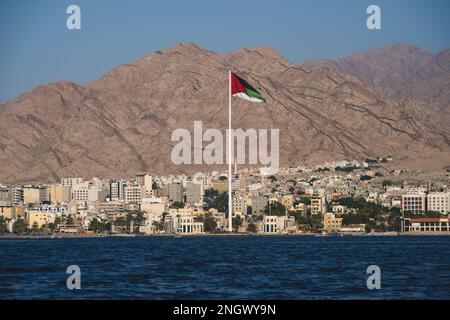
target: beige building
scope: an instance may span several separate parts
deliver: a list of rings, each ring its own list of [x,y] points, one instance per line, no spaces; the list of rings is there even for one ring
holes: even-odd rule
[[[139,204],[141,203],[145,193],[145,188],[142,186],[125,186],[124,189],[124,201],[128,203],[132,203]]]
[[[195,222],[194,217],[195,216],[180,216],[173,220],[174,222],[174,226],[173,231],[174,229],[177,233],[184,234],[200,234],[204,233],[203,228],[203,222]]]
[[[305,215],[307,212],[307,206],[303,203],[298,203],[294,208],[290,210],[290,211],[299,213]]]
[[[347,207],[342,205],[333,205],[332,208],[333,213],[336,214],[345,214],[347,211]]]
[[[19,217],[24,217],[25,215],[25,209],[22,207],[13,207],[9,206],[5,207],[1,206],[3,207],[0,207],[0,216],[2,216],[7,219],[16,219]]]
[[[315,197],[311,198],[311,213],[312,215],[321,214],[325,213],[325,199],[322,197]]]
[[[28,214],[28,224],[29,228],[32,228],[35,223],[37,224],[38,228],[40,228],[44,225],[55,222],[55,216],[53,213],[38,211],[29,211]]]
[[[166,206],[164,201],[160,198],[144,198],[142,201],[141,206],[141,210],[146,213],[151,214],[162,215],[166,210]]]
[[[323,222],[324,230],[329,232],[334,231],[338,231],[342,226],[342,220],[344,219],[336,217],[336,215],[332,213],[326,213],[323,218]]]
[[[287,233],[290,228],[291,227],[295,224],[295,220],[291,219],[290,219],[286,216],[274,216],[264,215],[261,227],[263,229],[258,231],[265,233]]]
[[[287,210],[289,210],[293,207],[294,199],[292,195],[286,195],[281,197],[281,204],[283,204]]]
[[[50,196],[52,203],[69,203],[70,201],[71,192],[70,191],[70,187],[64,186],[62,184],[58,184],[56,185],[52,185],[50,189]]]
[[[61,181],[62,186],[68,187],[72,188],[78,186],[78,185],[83,183],[83,179],[79,177],[74,178],[72,177],[65,177],[67,178],[62,178]]]
[[[431,193],[427,195],[427,210],[430,211],[435,211],[444,214],[450,213],[450,192],[445,192],[447,193],[442,192],[438,193],[437,192],[435,193]]]
[[[89,201],[89,188],[83,186],[83,187],[77,186],[79,187],[72,188],[71,193],[71,201],[75,202],[76,203],[85,203]]]
[[[224,181],[222,182],[216,182],[212,183],[212,189],[213,189],[220,193],[224,193],[228,192],[228,181]]]
[[[23,193],[24,201],[23,199],[24,204],[36,204],[41,203],[47,199],[47,193],[45,188],[33,187],[24,187],[23,189]]]
[[[239,214],[246,215],[247,213],[247,202],[245,198],[241,196],[234,196],[232,200],[233,211],[233,215]]]

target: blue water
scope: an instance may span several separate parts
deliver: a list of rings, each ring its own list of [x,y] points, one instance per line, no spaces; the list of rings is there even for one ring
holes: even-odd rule
[[[0,299],[6,299],[450,299],[450,237],[256,237],[249,237],[117,238],[68,239],[0,239]],[[66,268],[70,265],[78,265],[81,269],[81,290],[68,290],[66,286]],[[378,265],[381,269],[381,290],[368,290],[366,284],[367,277],[366,270],[369,265]]]

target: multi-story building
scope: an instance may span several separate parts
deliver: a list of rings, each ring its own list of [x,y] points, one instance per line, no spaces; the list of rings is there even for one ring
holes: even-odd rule
[[[148,214],[161,215],[166,211],[166,206],[162,198],[143,198],[142,201],[141,207],[141,211],[142,211]]]
[[[263,213],[265,209],[268,204],[268,198],[265,196],[259,194],[251,196],[251,200],[252,214],[259,214]]]
[[[36,187],[28,186],[23,188],[23,200],[24,204],[38,204],[48,200],[49,196],[48,195],[47,189],[42,187]]]
[[[346,213],[347,209],[347,207],[342,205],[333,205],[332,208],[333,213],[336,214],[342,214]]]
[[[323,214],[325,211],[325,201],[324,197],[314,197],[312,198],[311,199],[311,214],[314,215],[319,214]]]
[[[228,192],[228,181],[223,181],[221,182],[213,182],[212,185],[212,189],[213,189],[220,193],[224,193]]]
[[[137,186],[126,186],[124,189],[124,201],[128,203],[132,203],[139,204],[142,202],[143,197],[145,193],[144,187],[139,185]]]
[[[63,186],[62,184],[58,184],[56,185],[52,185],[50,188],[50,196],[51,202],[56,203],[66,203],[70,202],[71,193],[70,192],[70,187]]]
[[[247,207],[246,200],[244,197],[235,195],[232,200],[233,214],[234,215],[238,214],[245,215],[247,214]]]
[[[429,193],[427,196],[427,210],[430,211],[434,211],[439,212],[443,214],[450,213],[450,192],[442,192],[438,193]]]
[[[290,210],[290,211],[302,214],[303,215],[305,215],[307,212],[307,206],[303,203],[297,203],[294,207],[294,208]]]
[[[281,197],[281,204],[288,210],[290,210],[293,206],[294,199],[292,195],[286,195]]]
[[[152,188],[153,180],[151,175],[147,173],[142,173],[135,176],[135,184],[139,186],[143,186],[144,187],[143,191],[146,193],[142,195],[144,196],[142,197],[149,197],[152,190]]]
[[[109,189],[110,191],[109,196],[112,201],[117,200],[123,200],[124,198],[124,187],[126,186],[126,182],[122,181],[124,180],[119,180],[117,181],[111,181],[109,185]]]
[[[0,216],[2,216],[7,219],[16,219],[19,217],[24,217],[25,215],[25,208],[23,207],[11,207],[13,206],[6,207],[0,206]]]
[[[71,201],[75,202],[76,203],[87,203],[89,200],[89,188],[76,186],[78,187],[71,188]]]
[[[426,210],[426,195],[424,194],[410,194],[406,195],[402,195],[402,197],[401,210],[409,212],[416,214],[425,212]]]
[[[83,183],[83,179],[79,177],[74,178],[72,177],[61,178],[61,183],[63,186],[73,188],[82,183]]]
[[[203,201],[203,189],[201,184],[193,182],[187,182],[186,193],[186,202],[189,203],[195,204],[196,203],[202,203]]]
[[[325,213],[323,217],[323,222],[324,230],[330,232],[334,231],[338,231],[342,226],[342,221],[343,219],[336,216],[335,214],[331,213]]]
[[[183,189],[181,184],[179,183],[172,183],[168,185],[168,196],[170,201],[175,202],[184,202],[183,199]]]
[[[12,192],[11,188],[5,187],[1,187],[0,190],[0,206],[11,206],[12,204]]]
[[[91,187],[90,186],[88,193],[88,201],[89,203],[98,202],[103,202],[105,201],[107,196],[108,196],[108,192],[99,188],[95,186]]]
[[[46,225],[55,221],[55,216],[53,213],[38,211],[32,211],[28,212],[28,224],[29,228],[31,228],[35,225],[39,228],[40,228],[44,225]]]

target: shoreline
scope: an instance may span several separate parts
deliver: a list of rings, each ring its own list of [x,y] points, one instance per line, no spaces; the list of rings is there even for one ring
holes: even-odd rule
[[[309,233],[283,234],[256,234],[238,233],[196,234],[177,235],[163,234],[144,235],[136,234],[112,234],[102,235],[92,234],[70,235],[13,235],[7,234],[0,235],[0,239],[28,239],[39,240],[46,239],[50,240],[69,239],[112,238],[132,238],[136,239],[147,238],[182,238],[221,237],[300,237],[315,237],[324,238],[373,237],[402,237],[419,236],[423,237],[446,236],[450,236],[450,232],[409,232],[405,233],[395,232],[388,232],[384,233],[354,234],[331,234]]]

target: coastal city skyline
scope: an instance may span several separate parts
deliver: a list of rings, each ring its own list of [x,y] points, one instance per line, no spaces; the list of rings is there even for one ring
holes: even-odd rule
[[[374,234],[395,235],[402,234],[449,234],[450,201],[449,172],[420,179],[420,172],[404,170],[386,170],[392,159],[388,157],[363,161],[343,161],[308,167],[280,168],[277,175],[262,175],[257,168],[234,169],[232,185],[233,232],[244,234],[273,234],[300,235],[323,234],[361,235]],[[148,173],[139,173],[132,179],[110,179],[67,177],[55,184],[0,185],[0,200],[3,232],[46,236],[63,235],[67,236],[122,235],[134,236],[219,234],[228,232],[227,203],[228,180],[226,172],[215,171],[210,173],[197,173],[193,175],[163,176],[153,176]]]

